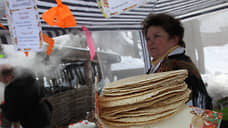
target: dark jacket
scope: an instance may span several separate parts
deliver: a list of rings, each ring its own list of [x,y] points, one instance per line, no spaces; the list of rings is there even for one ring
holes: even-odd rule
[[[212,109],[212,100],[210,96],[209,96],[203,81],[202,80],[200,73],[199,74],[198,70],[190,58],[183,53],[184,54],[178,54],[166,57],[162,62],[160,66],[156,72],[162,72],[174,70],[183,69],[187,69],[188,71],[188,76],[185,81],[190,89],[192,90],[192,94],[191,95],[193,103],[193,106],[195,106],[206,109]]]
[[[20,121],[21,125],[25,128],[42,128],[47,126],[50,125],[51,116],[52,110],[51,103],[50,105],[48,101],[44,100],[43,101],[44,94],[42,88],[38,84],[32,72],[26,69],[22,69],[19,71],[18,69],[17,71],[15,79],[8,85],[6,86],[4,96],[5,94],[5,102],[3,106],[3,115],[10,121]]]

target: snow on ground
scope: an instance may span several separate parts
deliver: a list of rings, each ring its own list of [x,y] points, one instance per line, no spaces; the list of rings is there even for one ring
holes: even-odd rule
[[[134,58],[130,56],[121,56],[121,61],[120,63],[112,64],[111,66],[111,70],[113,71],[118,70],[131,69],[144,68],[144,64],[143,60],[138,58]]]

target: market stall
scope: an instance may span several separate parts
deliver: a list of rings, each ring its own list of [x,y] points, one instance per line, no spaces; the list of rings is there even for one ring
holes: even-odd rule
[[[156,0],[134,1],[135,5],[128,3],[129,8],[125,8],[118,12],[111,12],[107,6],[106,0],[79,0],[76,2],[73,0],[59,0],[55,1],[47,0],[37,0],[35,9],[36,13],[39,32],[37,38],[39,43],[38,47],[33,47],[36,51],[39,47],[40,51],[35,53],[35,60],[40,60],[33,63],[25,61],[36,72],[37,80],[46,90],[46,97],[53,106],[53,110],[52,127],[67,127],[71,128],[78,127],[142,127],[155,127],[164,128],[172,124],[176,127],[194,127],[197,125],[204,125],[213,124],[215,128],[220,126],[222,115],[214,111],[204,110],[192,107],[185,106],[185,103],[188,99],[189,91],[183,82],[173,83],[162,83],[164,84],[174,86],[173,88],[162,88],[157,91],[153,84],[147,88],[133,86],[141,91],[135,93],[135,88],[125,87],[126,81],[119,85],[114,86],[116,80],[123,80],[132,76],[144,74],[149,67],[149,57],[146,49],[146,45],[141,30],[141,23],[146,16],[151,12],[156,13],[162,12],[172,14],[183,21],[190,20],[202,15],[228,8],[228,1],[221,0],[197,1],[193,0],[187,1],[172,1]],[[50,9],[60,5],[65,7],[67,6],[76,22],[77,26],[64,27],[58,24],[51,25],[41,16]],[[19,38],[10,34],[14,28],[7,22],[9,18],[5,15],[0,16],[0,44],[17,44]],[[5,54],[0,59],[4,59],[9,62],[20,65],[15,61],[11,61],[11,54],[7,54],[7,48],[0,51],[0,55]],[[21,50],[26,53],[19,56],[33,57],[33,51],[27,49],[23,47],[17,47],[17,50]],[[147,99],[152,95],[143,96],[148,93],[153,94],[161,94],[156,96],[161,98]],[[33,67],[43,67],[48,66],[48,68],[42,68],[47,72],[43,73]],[[188,117],[179,124],[175,123],[184,117]],[[182,77],[172,78],[172,80],[176,80],[185,79]],[[143,98],[135,99],[133,95],[142,96]],[[169,76],[170,74],[160,75],[160,78]],[[138,82],[136,78],[127,81],[134,82]],[[151,78],[148,83],[152,83],[159,86],[156,82],[150,82]],[[171,80],[164,78],[166,82]],[[178,92],[176,95],[170,92]],[[4,8],[1,3],[0,9]],[[23,30],[19,32],[26,34]],[[122,85],[124,87],[115,88]],[[200,124],[195,120],[200,120]],[[5,48],[10,45],[4,45]],[[142,118],[137,115],[143,115]],[[170,101],[168,105],[166,101]],[[152,109],[148,109],[149,105]],[[90,42],[93,38],[93,43]]]

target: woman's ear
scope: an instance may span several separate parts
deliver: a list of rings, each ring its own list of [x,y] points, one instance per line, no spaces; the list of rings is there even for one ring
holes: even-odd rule
[[[177,45],[178,45],[180,38],[179,36],[174,36],[171,40],[171,42],[174,46]]]

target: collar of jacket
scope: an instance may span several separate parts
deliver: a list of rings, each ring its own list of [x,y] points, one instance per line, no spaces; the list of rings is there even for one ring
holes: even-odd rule
[[[184,48],[180,46],[178,46],[178,47],[168,54],[168,56],[171,56],[185,53],[185,48]],[[159,68],[161,63],[164,59],[164,57],[155,65],[152,63],[147,73],[147,74],[156,72],[158,68]]]

